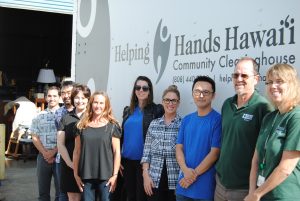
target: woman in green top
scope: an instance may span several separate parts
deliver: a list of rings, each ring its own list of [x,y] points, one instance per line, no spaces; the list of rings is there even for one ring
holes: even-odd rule
[[[246,196],[245,201],[273,200],[280,201],[294,201],[300,199],[300,123],[300,107],[298,106],[300,98],[300,88],[296,70],[291,66],[287,64],[276,64],[267,71],[267,94],[277,109],[265,116],[260,131],[256,146],[256,150],[253,157],[250,178],[249,194]]]

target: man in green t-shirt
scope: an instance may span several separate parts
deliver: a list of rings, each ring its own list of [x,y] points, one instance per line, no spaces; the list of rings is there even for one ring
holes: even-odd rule
[[[251,162],[255,147],[261,124],[263,117],[272,110],[272,107],[266,99],[257,93],[255,87],[259,80],[258,66],[254,59],[247,57],[242,57],[236,65],[234,73],[232,74],[233,84],[235,89],[236,95],[227,99],[222,106],[222,140],[220,157],[216,166],[217,173],[216,177],[217,183],[215,193],[215,201],[242,201],[248,193],[250,168],[251,168]]]

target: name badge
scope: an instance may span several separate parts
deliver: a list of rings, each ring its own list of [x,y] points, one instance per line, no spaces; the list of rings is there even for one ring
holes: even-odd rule
[[[259,174],[257,181],[257,185],[258,187],[262,185],[265,181],[265,177],[264,177],[260,175]]]

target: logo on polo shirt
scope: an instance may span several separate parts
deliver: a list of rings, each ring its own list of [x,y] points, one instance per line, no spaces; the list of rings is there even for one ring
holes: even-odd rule
[[[253,119],[253,115],[244,113],[242,117],[244,120],[245,121],[251,121]]]
[[[275,131],[275,135],[278,137],[285,137],[286,135],[286,131],[284,127],[282,127],[278,126]]]

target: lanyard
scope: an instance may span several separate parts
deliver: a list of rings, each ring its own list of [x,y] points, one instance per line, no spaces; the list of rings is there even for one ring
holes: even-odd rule
[[[259,165],[259,170],[261,170],[261,174],[263,177],[265,167],[266,165],[266,156],[267,144],[270,139],[272,133],[273,133],[282,122],[285,118],[288,113],[289,112],[285,113],[285,114],[281,119],[276,128],[276,129],[273,129],[274,126],[277,120],[277,119],[279,112],[279,110],[276,114],[276,115],[272,123],[271,128],[265,141],[264,146],[263,159],[261,163]]]

